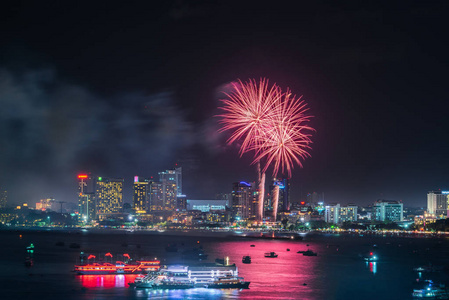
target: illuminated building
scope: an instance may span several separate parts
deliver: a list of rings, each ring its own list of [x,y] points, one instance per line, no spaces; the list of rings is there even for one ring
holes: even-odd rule
[[[325,218],[325,222],[330,223],[336,224],[340,223],[340,204],[331,204],[325,206],[325,211],[324,216]]]
[[[389,200],[382,200],[380,199],[374,203],[373,207],[373,211],[372,215],[375,220],[385,222],[383,221],[399,222],[403,221],[403,204],[397,201]]]
[[[358,206],[353,204],[347,204],[349,205],[340,207],[340,223],[347,222],[353,222],[357,221],[358,211]]]
[[[242,181],[233,184],[232,199],[232,211],[235,219],[238,220],[251,219],[256,217],[257,199],[257,193],[254,187],[254,183],[249,183]]]
[[[187,200],[186,195],[179,195],[178,193],[176,203],[176,209],[179,210],[186,210],[187,208]]]
[[[95,180],[91,175],[85,174],[79,174],[78,177],[79,188],[78,191],[78,208],[80,216],[82,221],[86,222],[90,222],[95,219],[96,215],[95,194],[93,193],[94,189],[94,184]]]
[[[228,205],[228,201],[226,200],[187,200],[187,209],[190,210],[199,210],[203,212],[215,211],[220,210],[226,210],[226,209]]]
[[[423,215],[418,215],[414,217],[414,224],[418,226],[425,226],[428,224],[435,223],[437,219],[435,215],[425,212],[424,213]]]
[[[150,180],[148,179],[137,176],[134,177],[133,192],[133,208],[135,212],[140,214],[145,213],[150,210],[149,205],[150,201],[149,190],[149,186]]]
[[[41,199],[39,203],[38,201],[36,204],[36,210],[40,210],[44,211],[49,210],[55,210],[56,202],[55,204],[55,199],[51,198],[47,198],[49,199]]]
[[[176,186],[176,195],[182,195],[182,169],[183,168],[179,167],[171,170],[167,170],[163,172],[159,172],[159,181],[162,182],[166,182],[172,184],[174,183]]]
[[[7,203],[7,191],[2,189],[0,186],[0,209],[5,208]]]
[[[272,192],[275,186],[279,186],[279,191],[278,208],[278,212],[285,212],[289,210],[290,208],[290,183],[289,179],[285,178],[281,179],[274,179],[271,186],[270,187],[270,193],[272,196]]]
[[[163,198],[163,187],[162,183],[158,182],[151,182],[149,185],[150,211],[159,211],[163,210],[164,205]]]
[[[123,187],[124,179],[117,179],[101,177],[98,177],[96,181],[96,189],[95,193],[96,207],[96,214],[106,214],[119,213],[122,207],[123,201]]]
[[[448,210],[449,195],[449,191],[430,191],[427,195],[427,212],[436,216],[438,219],[445,218],[448,216],[447,210]]]

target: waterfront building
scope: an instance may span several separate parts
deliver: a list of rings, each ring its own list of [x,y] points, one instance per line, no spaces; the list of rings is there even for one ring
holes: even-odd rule
[[[178,167],[173,169],[157,173],[159,174],[159,181],[162,182],[166,181],[169,185],[174,183],[176,187],[176,195],[182,195],[182,167]]]
[[[435,223],[437,219],[435,215],[425,212],[424,213],[423,215],[416,215],[414,218],[414,224],[418,226],[425,226],[432,223]]]
[[[380,199],[374,203],[373,208],[373,216],[374,220],[383,222],[387,221],[396,222],[403,222],[403,204],[397,201],[389,200],[384,200]]]
[[[240,182],[236,182],[233,184],[232,197],[232,211],[235,219],[238,220],[254,219],[256,217],[257,205],[257,200],[253,199],[258,197],[254,187],[255,183],[250,183],[242,181]]]
[[[278,210],[276,211],[281,212],[287,212],[290,208],[290,183],[289,179],[286,178],[278,179],[275,178],[272,183],[270,187],[270,193],[272,196],[274,187],[277,186],[279,187]]]
[[[340,223],[340,204],[330,204],[325,206],[325,213],[324,211],[325,222],[329,223],[338,224]]]
[[[187,208],[187,199],[186,195],[180,195],[178,194],[176,198],[176,209],[179,210],[186,210]]]
[[[358,213],[358,206],[354,204],[347,204],[349,205],[340,207],[340,218],[339,222],[341,223],[346,222],[355,222],[357,221]]]
[[[449,191],[430,191],[427,195],[427,211],[429,214],[433,214],[439,219],[446,218],[448,217],[448,213]]]
[[[141,214],[145,214],[149,209],[148,205],[150,202],[149,190],[149,185],[151,181],[149,179],[137,176],[134,176],[133,191],[133,208],[136,213]]]
[[[149,189],[150,211],[159,211],[163,210],[164,206],[163,197],[163,187],[162,183],[158,182],[151,182],[149,185]]]
[[[226,200],[187,200],[187,209],[190,210],[199,210],[203,212],[207,212],[221,210],[226,210],[226,209],[228,205],[228,201]]]
[[[86,222],[90,222],[96,218],[96,208],[94,188],[95,184],[94,185],[95,179],[89,174],[79,174],[78,177],[78,211],[82,221]]]
[[[96,214],[113,214],[120,213],[122,208],[123,202],[123,187],[124,179],[119,179],[102,177],[98,177],[96,181],[95,199],[96,201]]]
[[[38,202],[36,204],[36,210],[40,210],[45,211],[52,210],[56,211],[56,206],[55,199],[51,198],[46,198],[48,199],[42,199]]]

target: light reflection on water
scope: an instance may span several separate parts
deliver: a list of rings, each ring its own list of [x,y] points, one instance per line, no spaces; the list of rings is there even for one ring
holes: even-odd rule
[[[124,275],[120,274],[118,275],[82,275],[76,276],[81,283],[84,288],[120,288],[129,287],[128,283],[132,283],[138,275],[134,274],[128,274]]]

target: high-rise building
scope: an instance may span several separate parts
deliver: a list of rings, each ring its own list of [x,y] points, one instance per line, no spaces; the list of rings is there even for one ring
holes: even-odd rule
[[[385,222],[383,221],[399,222],[403,221],[403,204],[397,201],[389,200],[384,200],[380,199],[374,203],[373,208],[373,217],[375,220]]]
[[[162,183],[158,182],[151,182],[149,185],[149,193],[150,211],[159,211],[163,210],[164,206],[163,195],[163,187]]]
[[[1,188],[3,187],[0,187],[0,188],[0,209],[5,208],[7,203],[7,191]]]
[[[151,209],[148,205],[150,202],[150,185],[149,185],[151,181],[149,179],[137,176],[134,177],[133,190],[133,208],[136,213],[145,213]]]
[[[275,185],[279,186],[279,191],[278,208],[278,212],[285,212],[289,210],[290,208],[290,183],[289,179],[285,178],[281,179],[276,179],[273,181],[273,188]],[[272,192],[272,188],[271,188],[271,194]]]
[[[247,219],[253,219],[256,217],[257,209],[257,193],[254,187],[256,183],[250,183],[242,181],[233,184],[232,199],[232,209],[234,218],[242,220]]]
[[[340,209],[340,221],[341,223],[346,222],[353,222],[357,221],[358,211],[358,206],[354,204],[349,204],[346,206],[341,206]]]
[[[187,208],[187,200],[186,195],[177,195],[176,209],[179,210],[186,210]]]
[[[123,187],[124,179],[116,179],[112,178],[98,177],[96,181],[95,199],[96,201],[96,210],[97,214],[102,214],[119,213],[122,208],[123,202]]]
[[[435,215],[438,219],[444,218],[448,217],[449,199],[449,191],[430,191],[427,195],[427,213]]]
[[[325,219],[325,222],[330,223],[336,224],[340,223],[340,204],[330,204],[325,206],[325,211],[324,215]]]
[[[96,209],[94,189],[95,185],[95,179],[91,175],[85,174],[79,174],[78,177],[78,185],[79,183],[78,192],[78,210],[82,220],[86,222],[90,222],[96,218]]]
[[[175,183],[176,187],[176,195],[182,195],[182,167],[180,167],[173,169],[157,173],[159,174],[159,181],[161,182],[165,181],[171,183]]]

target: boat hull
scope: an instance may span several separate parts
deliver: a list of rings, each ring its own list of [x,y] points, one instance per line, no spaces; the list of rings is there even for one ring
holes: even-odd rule
[[[239,283],[232,283],[216,284],[212,283],[207,285],[207,289],[208,288],[222,289],[231,288],[248,289],[249,287],[250,282],[241,282]]]

